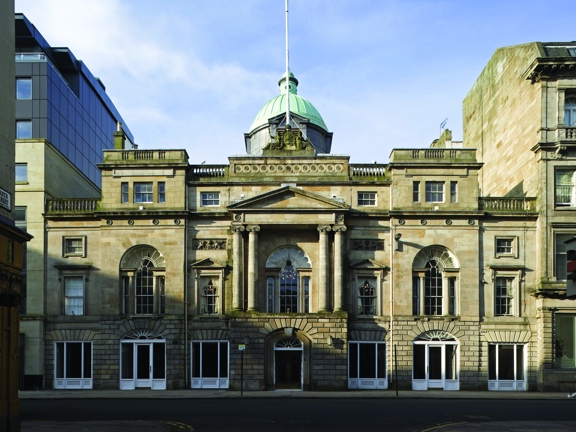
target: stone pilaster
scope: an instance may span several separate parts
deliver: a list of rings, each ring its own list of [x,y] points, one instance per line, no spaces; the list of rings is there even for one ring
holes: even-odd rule
[[[329,283],[328,274],[329,268],[328,237],[328,233],[332,228],[328,225],[319,225],[317,228],[319,232],[319,285],[318,289],[319,293],[318,298],[319,299],[318,306],[318,312],[327,312],[329,308],[328,298],[329,300]]]
[[[334,311],[342,311],[344,306],[343,297],[343,265],[344,261],[343,234],[347,229],[347,227],[343,225],[332,226],[332,230],[335,232],[334,241]]]
[[[257,311],[258,273],[258,231],[260,230],[260,226],[256,225],[250,225],[246,228],[249,233],[248,250],[248,300],[248,311]]]
[[[242,234],[245,230],[244,225],[232,225],[231,229],[233,233],[233,304],[233,310],[243,310],[243,242]]]

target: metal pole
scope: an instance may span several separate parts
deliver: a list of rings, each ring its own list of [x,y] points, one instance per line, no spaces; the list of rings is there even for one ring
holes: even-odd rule
[[[241,353],[241,396],[243,396],[243,379],[244,361],[244,350],[242,350]]]
[[[396,347],[394,344],[394,354],[395,372],[394,370],[395,376],[395,381],[396,395],[398,398],[398,375],[397,356]]]
[[[290,91],[289,68],[289,41],[288,37],[289,29],[289,21],[288,14],[289,16],[288,5],[288,0],[285,0],[285,10],[286,14],[285,17],[286,49],[286,79],[285,83],[286,93],[286,126],[290,125]]]

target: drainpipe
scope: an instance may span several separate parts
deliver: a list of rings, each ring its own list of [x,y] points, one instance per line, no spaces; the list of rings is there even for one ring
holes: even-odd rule
[[[184,322],[185,326],[184,330],[185,338],[184,348],[185,366],[185,388],[188,388],[189,378],[189,359],[188,324],[188,310],[189,306],[188,297],[188,253],[187,255],[188,247],[188,216],[186,215],[184,223],[184,299]],[[185,208],[188,212],[188,197],[186,179],[185,182]]]

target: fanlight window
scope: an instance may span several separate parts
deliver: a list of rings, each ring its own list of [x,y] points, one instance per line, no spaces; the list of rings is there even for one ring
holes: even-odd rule
[[[275,347],[277,349],[301,349],[302,347],[302,343],[300,340],[293,338],[286,338],[276,342]]]

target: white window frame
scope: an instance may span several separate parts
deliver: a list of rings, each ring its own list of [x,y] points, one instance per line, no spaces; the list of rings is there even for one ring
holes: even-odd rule
[[[425,181],[425,198],[427,203],[443,203],[445,198],[445,181]]]
[[[348,346],[348,389],[388,389],[387,364],[387,359],[388,355],[386,342],[374,341],[349,341]],[[363,376],[361,366],[362,361],[361,350],[361,345],[374,345],[375,349],[375,357],[374,361],[376,372],[375,377]],[[355,361],[351,360],[352,351],[351,346],[356,344],[357,348],[356,353],[357,357]],[[377,375],[381,375],[379,365],[383,365],[384,373],[382,377]],[[378,357],[379,353],[384,355],[383,361],[379,361]],[[357,370],[353,371],[353,364],[357,365]]]
[[[445,268],[441,271],[437,270],[440,274],[441,282],[441,296],[426,295],[426,288],[421,286],[423,280],[426,285],[426,278],[427,268],[421,269],[413,269],[412,311],[414,316],[457,316],[459,313],[459,269],[449,269]],[[430,314],[424,313],[433,306],[427,306],[427,300],[434,298],[440,298],[440,304],[436,303],[437,305],[435,310],[440,309],[441,314]]]
[[[518,236],[495,236],[494,241],[494,254],[495,258],[508,257],[514,258],[518,258],[519,242]],[[508,250],[508,246],[504,245],[503,242],[510,242],[509,251],[501,250],[505,247]]]
[[[129,203],[130,201],[129,188],[129,183],[127,182],[121,182],[121,203]]]
[[[576,207],[576,168],[572,167],[556,167],[554,183],[554,191],[555,207]],[[563,183],[559,182],[563,177],[570,180]]]
[[[157,196],[158,203],[165,203],[166,201],[166,182],[161,181],[163,182],[158,182],[157,184],[158,198]]]
[[[166,294],[165,268],[161,267],[147,267],[147,271],[151,272],[152,284],[152,296],[142,294],[137,296],[137,291],[138,269],[122,269],[120,278],[121,313],[124,315],[145,316],[158,315],[164,315],[166,306],[165,302]],[[145,312],[142,312],[143,305],[138,305],[138,299],[152,297],[151,308]]]
[[[224,305],[223,300],[225,287],[224,283],[225,279],[225,266],[219,264],[217,265],[210,266],[210,264],[214,264],[211,260],[207,260],[204,262],[200,262],[196,268],[193,263],[192,268],[194,272],[193,276],[194,286],[193,288],[194,292],[196,315],[201,318],[220,317],[224,314]],[[203,301],[204,289],[210,281],[217,289],[217,295],[215,296],[216,304],[214,313],[205,313]],[[202,267],[203,263],[208,265],[206,267]]]
[[[220,192],[216,192],[212,191],[214,192],[201,192],[200,199],[200,203],[201,207],[219,207],[220,205]]]
[[[154,187],[154,182],[134,182],[133,189],[134,203],[142,204],[153,203]]]
[[[190,366],[191,388],[208,388],[215,389],[228,388],[230,379],[230,345],[229,341],[223,340],[198,340],[190,342]],[[218,353],[217,368],[218,372],[217,376],[211,377],[203,375],[203,366],[204,358],[203,353],[204,345],[214,343],[218,344]],[[200,350],[198,367],[200,371],[198,375],[195,372],[195,363],[196,359],[194,349]],[[221,376],[221,366],[222,361],[226,362],[226,376]],[[226,346],[226,353],[222,353],[222,346]]]
[[[521,289],[521,283],[523,270],[519,268],[508,268],[505,266],[502,268],[498,266],[491,267],[492,275],[492,293],[493,317],[521,317],[520,305],[522,300],[520,297]],[[510,294],[503,296],[497,296],[498,282],[504,280],[511,281],[511,289]],[[502,313],[497,310],[497,298],[508,299],[510,304],[508,313]]]
[[[516,278],[509,276],[500,276],[495,277],[494,284],[494,316],[514,316],[515,296],[516,288],[515,290]]]
[[[85,296],[85,280],[84,275],[75,275],[67,274],[62,276],[64,303],[64,315],[69,316],[78,316],[85,315],[85,305],[86,301]],[[79,282],[79,286],[73,286],[72,281]],[[71,304],[79,301],[80,305]]]
[[[379,293],[377,276],[374,275],[370,276],[366,276],[361,284],[356,286],[357,302],[357,307],[356,314],[359,316],[370,317],[378,315],[379,308],[378,305]],[[372,293],[368,292],[372,290]]]
[[[360,207],[375,207],[377,204],[377,193],[372,191],[373,192],[367,191],[359,191],[357,194],[357,199],[359,208]]]
[[[63,236],[62,247],[62,257],[86,257],[87,255],[86,251],[87,241],[87,236]],[[69,245],[72,246],[72,242],[80,242],[80,251],[69,251]]]
[[[59,341],[54,343],[54,389],[93,389],[93,343],[90,341]],[[80,361],[81,377],[68,377],[69,370],[68,365],[67,351],[69,344],[81,344],[81,354],[80,358],[74,358],[73,361]],[[85,356],[89,356],[89,370],[87,375],[84,365],[86,361]],[[65,362],[62,366],[63,376],[59,376],[58,370],[60,365],[60,361]],[[90,352],[86,353],[86,346],[90,346]],[[58,355],[61,349],[63,350],[62,356]]]
[[[526,344],[519,344],[513,343],[499,342],[497,343],[490,343],[488,349],[488,390],[493,391],[527,391],[527,348]],[[514,379],[500,379],[500,352],[502,346],[514,347],[513,359],[512,362]],[[522,360],[521,370],[518,370],[518,347],[521,347],[522,356]],[[493,348],[495,355],[494,360],[490,356]],[[518,379],[519,375],[524,378]],[[493,368],[492,362],[494,362],[494,371]]]

